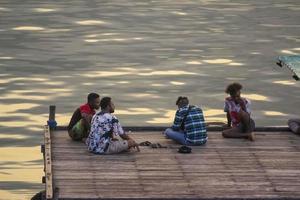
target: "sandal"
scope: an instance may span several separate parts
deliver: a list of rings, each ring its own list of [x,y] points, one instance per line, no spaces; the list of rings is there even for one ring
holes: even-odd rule
[[[178,150],[179,153],[185,153],[183,154],[190,153],[191,153],[192,148],[191,148],[187,146],[181,146]]]
[[[152,143],[148,141],[143,141],[145,142],[142,142],[138,145],[141,146],[150,146]]]

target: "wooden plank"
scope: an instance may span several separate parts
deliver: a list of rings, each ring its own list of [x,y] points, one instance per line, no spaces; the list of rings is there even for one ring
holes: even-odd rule
[[[55,121],[55,117],[56,107],[55,105],[50,105],[49,108],[49,121]]]
[[[44,129],[44,135],[45,153],[45,170],[46,184],[45,182],[46,190],[46,198],[48,199],[52,199],[53,195],[53,191],[52,176],[52,165],[51,148],[51,139],[49,126],[45,126]]]
[[[116,155],[104,156],[92,154],[88,152],[84,143],[71,141],[65,130],[53,134],[52,152],[53,156],[53,179],[60,190],[60,197],[69,198],[74,196],[84,198],[139,198],[143,197],[150,198],[195,198],[199,197],[216,198],[242,198],[249,197],[253,198],[300,197],[298,193],[300,185],[300,172],[298,168],[300,161],[299,157],[300,145],[299,137],[287,132],[269,133],[258,133],[256,142],[240,139],[223,139],[220,133],[209,135],[209,144],[199,147],[193,147],[193,153],[185,155],[176,153],[180,145],[164,138],[159,132],[132,133],[132,137],[138,142],[145,141],[158,142],[169,147],[165,149],[153,149],[149,147],[141,147],[141,153],[132,152]]]

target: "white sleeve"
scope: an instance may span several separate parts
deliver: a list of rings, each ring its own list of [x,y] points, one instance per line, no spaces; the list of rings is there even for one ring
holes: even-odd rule
[[[113,117],[113,132],[116,136],[121,135],[123,135],[125,133],[118,119],[114,116]]]
[[[251,101],[247,99],[246,100],[246,109],[247,113],[251,114]]]

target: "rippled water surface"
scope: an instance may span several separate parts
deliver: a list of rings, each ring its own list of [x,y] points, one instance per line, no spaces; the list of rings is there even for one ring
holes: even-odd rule
[[[0,199],[27,199],[41,189],[42,159],[39,146],[42,142],[42,125],[47,121],[48,105],[53,104],[57,105],[57,120],[60,125],[66,125],[71,114],[78,105],[84,102],[87,94],[93,90],[104,96],[112,96],[117,108],[116,112],[123,125],[132,125],[136,126],[149,125],[153,126],[166,125],[172,122],[175,108],[174,102],[179,95],[190,96],[190,103],[202,106],[207,121],[225,121],[225,116],[222,111],[225,85],[234,81],[240,82],[244,85],[243,94],[252,101],[253,115],[258,125],[285,125],[288,118],[300,116],[299,103],[299,83],[293,80],[289,72],[275,65],[277,55],[291,55],[300,54],[300,1],[270,0],[265,1],[237,0],[191,0],[133,1],[129,0],[113,1],[78,0],[64,1],[0,0],[0,167]]]

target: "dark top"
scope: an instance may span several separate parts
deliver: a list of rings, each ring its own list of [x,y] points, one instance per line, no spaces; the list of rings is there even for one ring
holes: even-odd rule
[[[78,121],[82,119],[82,114],[85,113],[90,115],[94,115],[95,114],[95,110],[91,108],[89,104],[87,103],[80,106],[80,107],[76,109],[71,118],[70,122],[68,126],[68,130],[71,130],[73,127]]]
[[[71,130],[73,127],[82,117],[81,113],[80,108],[77,108],[73,114],[70,121],[68,126],[68,130]]]

